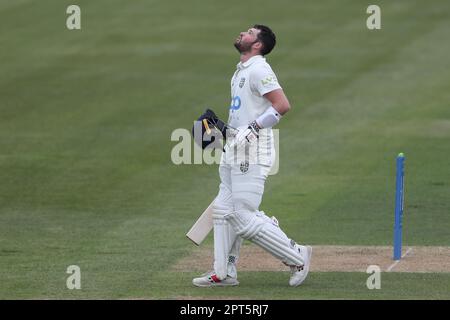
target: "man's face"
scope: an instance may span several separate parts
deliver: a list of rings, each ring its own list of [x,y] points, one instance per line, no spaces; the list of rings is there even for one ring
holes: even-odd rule
[[[260,30],[253,28],[251,28],[246,31],[240,33],[239,37],[235,39],[234,45],[239,52],[240,53],[250,52],[253,44],[254,44],[258,41],[257,37],[260,31]]]

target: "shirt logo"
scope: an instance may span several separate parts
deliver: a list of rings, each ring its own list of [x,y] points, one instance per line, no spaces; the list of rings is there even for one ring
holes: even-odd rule
[[[244,85],[246,79],[245,78],[244,76],[243,78],[241,78],[239,85],[239,86],[241,89]]]
[[[241,106],[241,100],[239,96],[234,96],[232,99],[230,107],[230,110],[234,111],[239,109]]]
[[[265,86],[269,84],[273,84],[277,83],[277,80],[275,76],[267,76],[267,77],[261,80],[262,85]]]
[[[248,172],[249,166],[249,162],[247,161],[242,161],[240,164],[240,171],[245,174],[246,173]]]

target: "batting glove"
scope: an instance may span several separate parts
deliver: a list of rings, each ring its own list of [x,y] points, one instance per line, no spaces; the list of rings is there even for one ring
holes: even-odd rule
[[[235,138],[234,144],[238,146],[238,148],[244,146],[248,143],[250,144],[257,140],[259,137],[259,131],[260,129],[256,121],[252,121],[249,125],[245,130],[240,130],[237,134]]]

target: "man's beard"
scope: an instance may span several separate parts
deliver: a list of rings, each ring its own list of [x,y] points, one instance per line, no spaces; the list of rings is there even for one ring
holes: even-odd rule
[[[239,41],[235,41],[234,45],[236,49],[237,49],[240,54],[248,52],[252,51],[251,50],[252,45],[257,42],[257,41],[250,43],[242,43],[240,39]]]

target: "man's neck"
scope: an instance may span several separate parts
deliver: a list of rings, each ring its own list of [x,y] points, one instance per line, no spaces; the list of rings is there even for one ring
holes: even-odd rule
[[[240,60],[243,64],[244,63],[250,59],[251,58],[255,56],[260,55],[259,53],[249,52],[245,52],[240,55]]]

